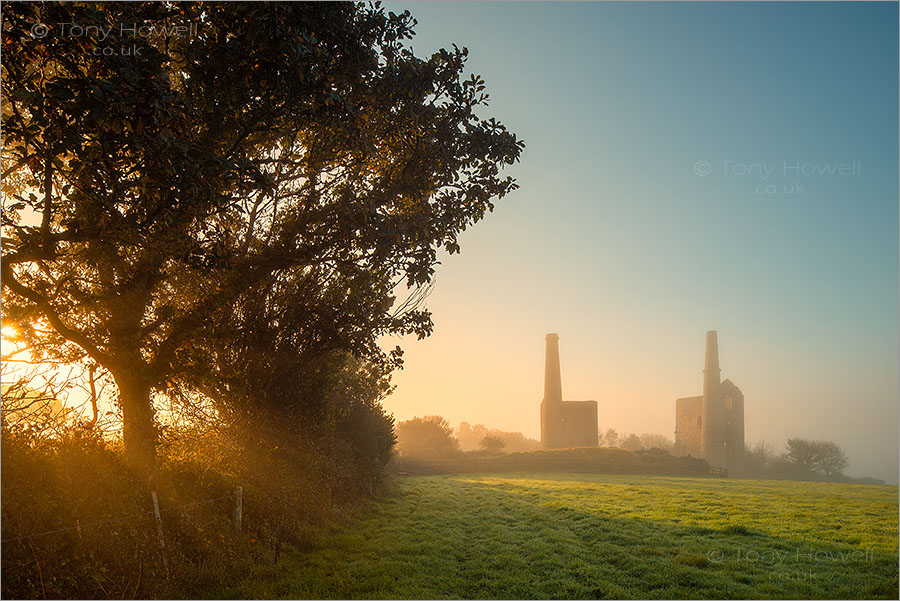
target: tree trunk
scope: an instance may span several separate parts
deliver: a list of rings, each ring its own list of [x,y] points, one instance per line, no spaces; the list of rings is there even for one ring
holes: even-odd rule
[[[138,371],[125,370],[112,372],[119,391],[119,397],[123,415],[123,430],[126,460],[140,477],[149,479],[154,475],[156,466],[156,452],[157,434],[153,419],[153,412],[150,397],[150,385]]]

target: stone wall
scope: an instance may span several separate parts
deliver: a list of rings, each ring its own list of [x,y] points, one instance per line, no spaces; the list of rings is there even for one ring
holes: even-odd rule
[[[702,396],[697,396],[677,399],[675,407],[676,418],[675,423],[675,454],[682,455],[690,455],[696,457],[701,457],[700,444],[702,417]]]

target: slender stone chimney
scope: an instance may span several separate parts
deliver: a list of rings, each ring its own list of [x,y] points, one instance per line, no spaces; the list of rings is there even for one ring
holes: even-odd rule
[[[559,353],[558,342],[559,336],[555,333],[548,333],[546,337],[544,396],[541,406],[541,438],[543,449],[559,448],[562,446],[562,422],[563,412]]]
[[[718,354],[717,335],[717,331],[708,331],[706,334],[706,348],[704,372],[704,387],[703,392],[705,397],[709,394],[715,395],[718,390],[720,383],[720,372]]]
[[[720,372],[718,354],[717,331],[708,331],[706,335],[706,355],[705,359],[703,393],[701,432],[701,455],[713,466],[725,466],[726,459],[725,434],[726,425],[725,421],[724,402],[721,396]]]
[[[555,404],[561,404],[562,400],[559,349],[558,344],[559,336],[555,333],[548,333],[546,337],[545,366],[545,373],[544,402],[551,402]]]

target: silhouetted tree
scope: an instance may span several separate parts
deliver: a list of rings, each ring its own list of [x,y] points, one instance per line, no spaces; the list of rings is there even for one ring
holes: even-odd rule
[[[641,450],[643,446],[640,439],[637,435],[633,434],[629,434],[621,440],[620,447],[625,450],[632,451],[636,451]]]
[[[674,446],[674,441],[664,435],[653,433],[640,434],[639,438],[643,449],[649,449],[656,448],[667,451],[667,452],[672,450]]]
[[[506,452],[520,452],[540,449],[541,445],[539,441],[527,437],[519,432],[512,432],[495,429],[490,429],[481,424],[471,425],[466,422],[461,422],[455,433],[462,451],[473,451],[481,448],[481,440],[486,436],[492,436],[503,441]]]
[[[813,441],[800,438],[792,438],[787,441],[784,453],[784,458],[787,462],[810,471],[812,471],[814,466],[816,455],[816,450]]]
[[[617,447],[620,442],[619,435],[615,429],[609,427],[602,435],[600,442],[600,446],[613,447]]]
[[[497,436],[485,435],[478,444],[486,451],[496,453],[502,451],[506,444],[504,440]]]
[[[839,474],[848,466],[848,457],[841,447],[834,442],[809,440],[800,438],[788,439],[783,457],[786,462],[810,472],[822,474],[831,477]]]
[[[471,425],[468,422],[462,421],[456,431],[456,437],[460,445],[461,449],[466,450],[474,450],[466,447],[468,446],[468,441],[476,436]]]
[[[817,441],[815,445],[816,449],[816,454],[814,462],[814,468],[815,470],[828,476],[834,476],[840,474],[847,466],[849,462],[847,455],[841,447],[834,442],[826,441]]]
[[[432,321],[417,301],[431,280],[438,247],[456,253],[458,233],[482,218],[516,184],[498,169],[517,160],[523,145],[499,123],[475,115],[487,98],[481,78],[463,79],[466,49],[441,50],[426,60],[417,58],[406,45],[416,23],[409,14],[386,13],[380,6],[345,3],[180,3],[16,3],[3,7],[3,109],[3,317],[18,324],[25,338],[46,357],[72,362],[87,356],[115,378],[122,410],[126,453],[133,467],[152,473],[157,439],[152,394],[187,383],[216,356],[210,351],[223,325],[247,323],[238,312],[244,300],[280,297],[279,310],[314,299],[306,319],[333,319],[323,332],[312,326],[305,332],[323,336],[323,347],[344,345],[360,355],[381,356],[374,340],[386,332],[429,335]],[[59,35],[63,23],[79,23],[85,35]],[[154,28],[148,36],[132,34],[135,22]],[[48,25],[48,36],[32,35],[35,22]],[[414,292],[404,300],[394,290],[404,283]]]
[[[397,450],[401,456],[424,459],[440,459],[455,456],[459,451],[458,441],[453,435],[453,431],[446,420],[439,416],[425,416],[397,423],[395,430],[397,441]]]
[[[772,444],[764,440],[760,440],[752,446],[747,445],[745,448],[744,459],[744,470],[748,475],[763,476],[768,470],[772,468],[778,459]]]

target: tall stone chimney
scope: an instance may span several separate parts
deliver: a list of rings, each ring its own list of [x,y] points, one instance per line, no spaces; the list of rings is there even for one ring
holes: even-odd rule
[[[706,336],[706,351],[704,373],[703,396],[701,424],[701,455],[713,466],[725,466],[726,461],[725,430],[726,432],[724,402],[721,396],[721,388],[717,338],[717,331],[707,331]]]
[[[704,397],[711,393],[715,394],[719,388],[720,382],[720,374],[717,339],[717,331],[707,331],[706,336],[706,348],[704,372]]]
[[[546,337],[545,363],[544,402],[551,402],[555,404],[562,403],[561,381],[559,351],[558,341],[560,337],[555,333],[548,333]]]
[[[562,400],[559,349],[558,343],[559,337],[555,332],[546,334],[544,395],[541,405],[541,439],[544,449],[561,447],[563,409]]]

